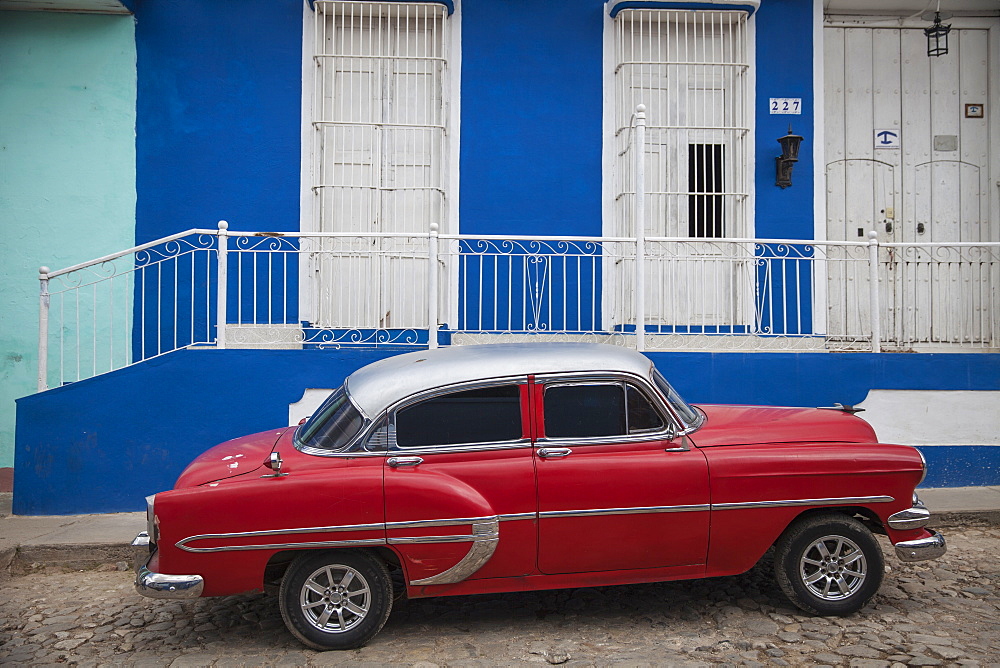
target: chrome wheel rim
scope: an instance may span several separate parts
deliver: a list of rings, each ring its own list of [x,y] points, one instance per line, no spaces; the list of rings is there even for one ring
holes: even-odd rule
[[[363,621],[368,614],[371,604],[371,592],[366,580],[359,571],[348,566],[332,564],[318,569],[307,578],[300,591],[299,604],[304,617],[315,628],[325,633],[343,633],[353,628]]]
[[[827,601],[835,601],[849,598],[861,588],[867,578],[867,561],[861,548],[853,541],[843,536],[829,535],[815,540],[803,553],[799,566],[800,576],[803,583],[812,595]]]

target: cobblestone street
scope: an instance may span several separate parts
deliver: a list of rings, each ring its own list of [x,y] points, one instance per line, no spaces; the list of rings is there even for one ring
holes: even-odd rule
[[[285,629],[274,598],[261,595],[179,602],[146,600],[133,591],[130,572],[103,570],[72,572],[44,569],[4,581],[0,613],[0,665],[266,666],[380,664],[422,665],[497,665],[530,663],[574,665],[804,665],[863,666],[1000,665],[999,527],[971,522],[959,527],[942,527],[950,548],[942,560],[902,565],[882,540],[890,569],[880,592],[867,609],[849,618],[818,618],[801,615],[783,598],[772,581],[769,561],[741,576],[720,579],[589,589],[399,601],[383,631],[366,648],[347,652],[317,652],[303,648]]]

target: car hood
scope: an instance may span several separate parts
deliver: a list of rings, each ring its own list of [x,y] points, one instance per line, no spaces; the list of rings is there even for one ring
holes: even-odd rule
[[[697,446],[704,447],[768,443],[831,442],[876,443],[877,438],[873,429],[867,422],[851,414],[837,410],[779,407],[717,405],[699,405],[697,405],[707,416],[706,422],[690,436]]]
[[[199,485],[247,473],[263,467],[270,453],[283,434],[294,427],[265,431],[231,440],[215,446],[201,454],[186,467],[175,483],[175,489]]]

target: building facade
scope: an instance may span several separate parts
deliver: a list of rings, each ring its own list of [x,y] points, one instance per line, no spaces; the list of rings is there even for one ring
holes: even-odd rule
[[[64,272],[72,260],[43,274],[41,378],[17,404],[15,513],[93,512],[141,508],[143,496],[168,486],[192,455],[224,439],[286,423],[306,389],[333,389],[354,367],[412,347],[512,340],[592,340],[639,347],[691,401],[819,406],[862,403],[882,439],[921,446],[933,469],[926,485],[998,484],[1000,423],[1000,114],[1000,12],[991,1],[948,2],[948,53],[931,57],[922,2],[885,2],[876,14],[855,0],[716,0],[711,2],[559,0],[397,2],[258,0],[232,7],[204,0],[125,6],[134,19],[135,155],[125,175],[135,181],[134,247],[95,252],[91,266]]]

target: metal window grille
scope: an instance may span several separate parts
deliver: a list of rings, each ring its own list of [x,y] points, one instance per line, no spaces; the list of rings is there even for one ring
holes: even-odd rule
[[[632,233],[631,158],[629,151],[631,117],[638,103],[647,106],[645,171],[647,199],[645,228],[647,235],[674,237],[749,237],[748,185],[749,113],[748,102],[747,15],[740,11],[632,10],[621,11],[615,20],[614,35],[615,134],[617,162],[615,230],[618,234]]]
[[[315,131],[314,164],[315,228],[318,232],[369,234],[408,233],[426,234],[433,222],[444,229],[446,202],[447,9],[439,4],[417,3],[337,2],[321,0],[315,3],[315,81],[313,123]],[[330,238],[321,240],[312,271],[316,279],[312,321],[323,327],[408,327],[419,324],[427,310],[420,303],[425,298],[412,292],[424,264],[417,257],[426,257],[426,238],[414,238],[405,243],[395,242],[391,253],[384,254],[386,239],[375,236],[363,241]],[[336,286],[351,286],[351,295]]]

